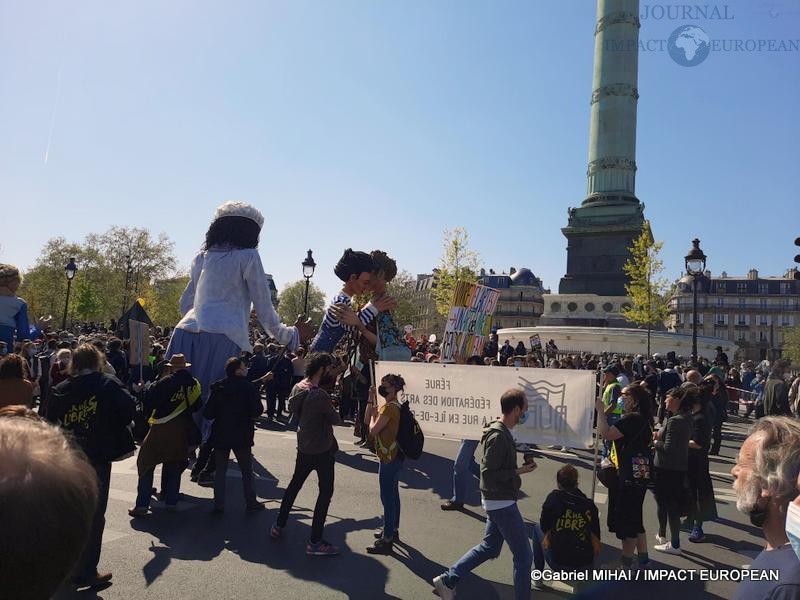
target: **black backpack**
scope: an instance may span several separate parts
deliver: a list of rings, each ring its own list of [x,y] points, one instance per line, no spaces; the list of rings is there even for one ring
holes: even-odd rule
[[[400,408],[400,418],[398,431],[396,440],[402,453],[407,457],[413,459],[419,459],[423,452],[424,440],[424,435],[418,423],[410,409],[408,402],[404,402]]]

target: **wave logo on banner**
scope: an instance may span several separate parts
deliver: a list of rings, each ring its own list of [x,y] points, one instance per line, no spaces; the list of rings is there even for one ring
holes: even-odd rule
[[[524,427],[539,430],[549,430],[557,432],[564,432],[567,428],[566,383],[556,385],[544,380],[530,381],[520,376],[519,381],[528,401],[528,410]]]

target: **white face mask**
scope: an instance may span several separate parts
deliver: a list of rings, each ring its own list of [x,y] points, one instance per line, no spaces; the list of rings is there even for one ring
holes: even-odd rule
[[[788,505],[788,508],[785,528],[786,534],[798,559],[800,559],[800,507],[793,502]]]

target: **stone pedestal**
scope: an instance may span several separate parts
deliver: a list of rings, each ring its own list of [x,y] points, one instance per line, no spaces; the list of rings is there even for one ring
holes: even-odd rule
[[[544,313],[540,320],[541,325],[546,326],[606,327],[630,327],[630,323],[623,318],[621,312],[623,306],[630,304],[630,298],[623,296],[605,296],[594,294],[548,294],[543,296],[544,304]]]

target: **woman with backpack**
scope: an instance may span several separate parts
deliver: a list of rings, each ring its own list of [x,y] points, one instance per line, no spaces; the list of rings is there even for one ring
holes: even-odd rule
[[[652,401],[649,391],[641,385],[633,384],[625,387],[621,393],[624,404],[623,416],[615,425],[609,426],[604,416],[605,407],[601,397],[596,402],[598,432],[603,439],[614,442],[611,455],[616,457],[616,465],[619,472],[618,484],[609,487],[609,504],[608,527],[622,541],[622,567],[628,569],[632,567],[634,551],[638,554],[639,565],[645,565],[649,562],[642,510],[645,495],[651,480],[652,456],[650,448],[652,437]]]
[[[370,389],[368,405],[365,415],[365,422],[369,428],[369,434],[374,440],[377,455],[379,459],[379,472],[380,497],[384,510],[384,528],[376,532],[376,542],[366,550],[371,554],[388,554],[392,552],[394,542],[399,539],[398,534],[400,515],[399,477],[403,464],[404,456],[398,444],[397,439],[401,416],[401,408],[396,395],[404,389],[405,381],[400,375],[389,374],[383,377],[377,391],[386,401],[377,409],[375,387]]]

